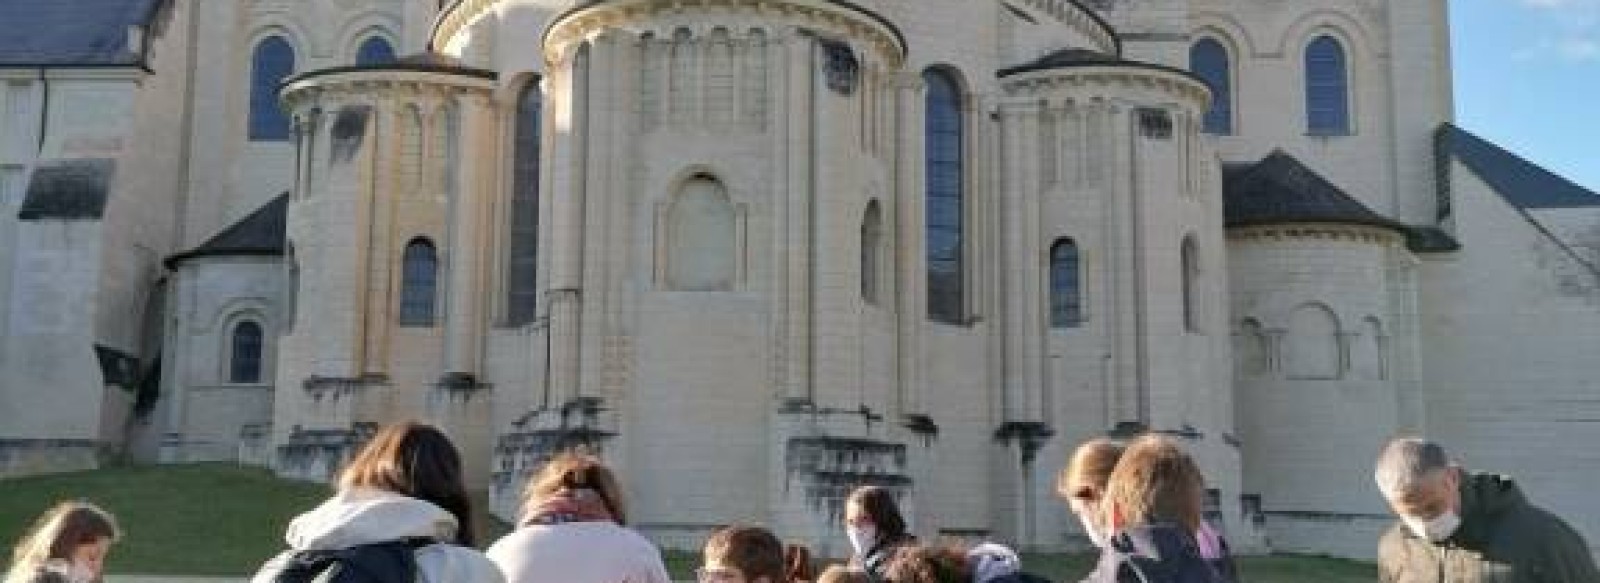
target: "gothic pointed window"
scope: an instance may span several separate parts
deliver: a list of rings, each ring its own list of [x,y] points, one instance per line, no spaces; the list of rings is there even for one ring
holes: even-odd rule
[[[229,382],[239,384],[260,383],[262,375],[263,331],[261,325],[253,321],[244,321],[235,326],[232,333],[229,363]]]
[[[513,167],[507,282],[507,324],[515,326],[529,324],[536,318],[539,221],[539,205],[542,97],[537,79],[533,79],[523,86],[518,99],[515,117]]]
[[[926,87],[925,120],[925,203],[928,312],[930,319],[938,322],[959,324],[965,322],[965,276],[964,215],[965,147],[964,106],[959,84],[947,70],[931,69],[923,74]]]
[[[364,41],[357,50],[356,65],[361,66],[381,65],[393,63],[395,59],[395,53],[391,43],[381,36],[373,36]]]
[[[1324,35],[1316,38],[1307,47],[1305,53],[1305,84],[1307,131],[1313,135],[1348,135],[1350,131],[1349,107],[1348,66],[1345,49],[1338,40],[1331,36]]]
[[[402,275],[400,305],[400,325],[405,326],[427,327],[434,325],[437,299],[438,271],[437,252],[432,242],[425,238],[416,238],[406,245],[402,260]]]
[[[1230,59],[1226,48],[1215,39],[1205,38],[1193,45],[1190,50],[1190,70],[1204,81],[1211,91],[1212,97],[1211,107],[1205,114],[1203,122],[1203,130],[1208,133],[1220,135],[1233,134],[1232,88]]]
[[[1051,326],[1057,328],[1075,328],[1081,326],[1083,321],[1080,257],[1078,247],[1072,239],[1061,239],[1054,244],[1050,251],[1050,296]]]
[[[257,43],[252,58],[249,121],[249,139],[259,141],[284,141],[289,139],[290,125],[287,113],[283,111],[278,102],[278,90],[281,83],[292,74],[295,68],[295,54],[290,44],[280,36],[270,36]]]

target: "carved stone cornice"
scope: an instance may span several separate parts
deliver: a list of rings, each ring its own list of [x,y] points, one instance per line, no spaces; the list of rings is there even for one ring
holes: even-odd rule
[[[678,20],[696,30],[715,25],[718,16],[736,19],[741,25],[765,21],[856,41],[875,53],[875,58],[891,67],[899,67],[904,61],[907,49],[904,38],[894,25],[877,14],[843,0],[614,0],[578,7],[557,17],[545,32],[542,43],[547,55],[563,55],[569,45],[613,28],[654,29],[660,20]],[[434,37],[436,44],[449,38],[441,28]],[[477,0],[466,0],[468,5]]]
[[[1120,42],[1113,27],[1094,12],[1073,0],[1014,0],[1017,2],[1046,14],[1082,33],[1097,44],[1096,48],[1101,52],[1114,55],[1120,54]]]
[[[495,81],[487,78],[431,72],[384,70],[362,70],[315,76],[293,81],[281,90],[280,98],[286,109],[295,110],[307,104],[317,103],[357,101],[367,103],[389,100],[396,103],[429,102],[440,100],[451,94],[474,95],[487,99],[494,89]]]
[[[1227,229],[1226,236],[1229,241],[1250,241],[1269,242],[1297,239],[1343,240],[1381,246],[1399,246],[1404,242],[1403,238],[1392,230],[1363,225],[1331,223],[1288,223],[1280,225],[1263,225],[1243,227],[1235,227]]]
[[[1134,101],[1144,103],[1168,103],[1176,101],[1194,113],[1204,112],[1210,101],[1210,92],[1203,82],[1183,72],[1164,68],[1127,65],[1100,64],[1035,70],[1008,76],[1002,79],[1002,87],[1007,97],[1025,97],[1032,99],[1087,101],[1102,99],[1109,101]]]

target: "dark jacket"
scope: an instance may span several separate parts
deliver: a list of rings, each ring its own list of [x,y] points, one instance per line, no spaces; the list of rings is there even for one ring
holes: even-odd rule
[[[1112,537],[1103,551],[1095,569],[1083,583],[1231,583],[1210,564],[1202,555],[1192,531],[1180,525],[1160,523],[1128,529]]]
[[[1600,583],[1600,575],[1583,538],[1559,518],[1528,503],[1514,482],[1504,476],[1464,473],[1461,482],[1461,525],[1453,535],[1439,544],[1415,536],[1399,521],[1382,537],[1379,547],[1379,569],[1381,583]]]
[[[850,565],[864,570],[873,581],[883,581],[889,564],[900,549],[915,544],[917,539],[909,535],[904,535],[897,537],[883,537],[878,541],[866,552],[853,558]]]

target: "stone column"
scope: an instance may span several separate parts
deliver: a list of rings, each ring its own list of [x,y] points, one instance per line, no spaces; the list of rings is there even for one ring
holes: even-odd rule
[[[484,95],[462,93],[457,98],[459,116],[456,182],[450,189],[453,195],[449,205],[448,290],[445,325],[445,353],[442,384],[475,384],[479,368],[483,328],[484,269],[486,258],[485,234],[490,232],[484,212],[490,192],[484,188],[488,168],[494,149],[489,146],[492,133],[491,115]]]
[[[585,224],[588,185],[586,152],[590,127],[588,102],[589,94],[584,75],[576,69],[578,49],[566,56],[566,65],[556,72],[552,85],[558,88],[565,87],[571,99],[555,102],[559,108],[554,129],[568,128],[566,135],[557,135],[553,168],[556,178],[552,181],[554,202],[552,221],[553,238],[551,283],[546,299],[550,318],[549,341],[549,405],[565,404],[579,396],[581,354]]]
[[[895,291],[898,346],[899,407],[902,414],[928,414],[923,401],[923,336],[927,320],[925,264],[925,207],[924,132],[925,86],[920,73],[908,72],[897,75],[894,83],[899,114],[897,148],[897,187],[893,231],[896,243],[894,247]]]

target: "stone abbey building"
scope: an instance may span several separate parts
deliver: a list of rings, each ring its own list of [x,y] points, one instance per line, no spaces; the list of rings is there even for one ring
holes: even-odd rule
[[[1041,549],[1085,544],[1051,484],[1073,446],[1091,436],[1153,430],[1181,437],[1208,473],[1207,511],[1241,547],[1370,556],[1389,517],[1369,475],[1378,446],[1396,433],[1423,433],[1449,444],[1469,465],[1514,474],[1534,496],[1600,544],[1600,504],[1589,490],[1600,468],[1600,198],[1454,125],[1445,0],[0,0],[0,475],[91,466],[108,454],[168,462],[235,460],[303,479],[325,479],[381,422],[412,417],[443,426],[463,449],[473,481],[506,516],[528,472],[553,451],[580,443],[596,449],[625,475],[638,528],[666,546],[695,546],[714,524],[753,520],[839,555],[839,498],[854,484],[882,484],[902,494],[920,534],[995,538]]]

